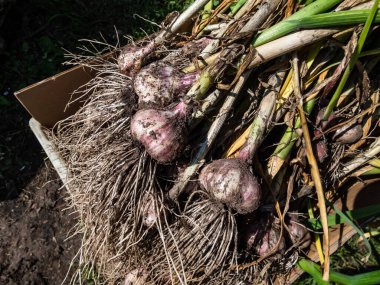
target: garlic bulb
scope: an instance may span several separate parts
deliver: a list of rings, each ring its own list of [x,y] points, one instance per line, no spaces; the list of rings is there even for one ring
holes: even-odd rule
[[[255,252],[258,256],[263,257],[268,255],[275,247],[279,242],[276,252],[283,252],[286,247],[284,236],[280,238],[280,230],[276,224],[267,216],[260,218],[254,225],[252,222],[246,226],[246,229],[243,238],[244,245],[246,246],[247,250]]]
[[[292,217],[287,224],[287,225],[289,232],[289,236],[292,243],[297,245],[298,247],[302,249],[306,248],[310,245],[311,241],[311,237],[309,232],[305,226],[301,225],[296,217]]]
[[[179,156],[185,147],[186,139],[186,128],[185,123],[188,107],[187,103],[181,102],[165,110],[147,109],[139,110],[133,117],[131,121],[131,131],[133,138],[142,144],[150,156],[159,162],[164,163],[170,162]]]
[[[252,212],[259,207],[261,195],[261,188],[257,179],[250,171],[246,163],[237,159],[221,159],[212,162],[203,168],[199,177],[201,185],[209,192],[214,199],[229,206],[239,213],[243,214]]]
[[[163,61],[158,61],[150,64],[141,69],[134,78],[133,84],[135,93],[138,95],[139,100],[138,100],[140,108],[151,107],[165,107],[181,96],[184,95],[199,77],[198,73],[192,73],[186,74],[180,71],[176,68]]]

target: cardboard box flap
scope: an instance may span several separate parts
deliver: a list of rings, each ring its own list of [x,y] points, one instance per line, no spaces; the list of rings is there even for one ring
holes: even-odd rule
[[[375,178],[371,179],[358,181],[349,186],[345,189],[345,193],[335,204],[336,207],[343,211],[356,209],[368,206],[380,204],[380,195],[375,194],[379,187],[380,182],[380,178]],[[353,236],[356,232],[352,227],[347,224],[341,224],[330,228],[330,250],[331,254],[337,250]],[[276,280],[275,285],[285,284],[290,284],[294,282],[303,274],[303,271],[296,266],[290,273],[289,275],[281,279]],[[315,244],[312,244],[310,250],[307,255],[309,259],[315,262],[319,262],[319,256]]]
[[[82,66],[77,66],[37,83],[15,92],[15,95],[27,111],[42,125],[46,127],[52,127],[59,121],[69,116],[78,110],[79,106],[84,102],[76,102],[67,106],[70,100],[79,97],[78,93],[72,97],[72,93],[81,86],[86,83],[95,76],[95,71]]]

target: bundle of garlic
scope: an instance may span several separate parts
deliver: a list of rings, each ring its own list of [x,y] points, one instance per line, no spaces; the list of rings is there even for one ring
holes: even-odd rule
[[[329,231],[326,215],[326,198],[336,196],[337,190],[349,178],[378,173],[376,155],[380,152],[378,134],[379,87],[375,71],[379,59],[376,36],[380,16],[376,14],[378,0],[352,7],[356,1],[318,0],[306,5],[292,1],[274,0],[205,1],[197,0],[160,32],[139,41],[114,50],[111,57],[94,56],[86,57],[72,55],[71,62],[87,65],[97,71],[96,77],[79,90],[86,101],[76,114],[58,123],[50,134],[68,166],[70,174],[69,187],[73,206],[80,214],[80,231],[84,234],[80,265],[96,269],[105,283],[148,284],[251,284],[278,277],[292,269],[280,270],[278,265],[307,251],[311,240],[311,227],[307,215],[318,207],[324,238],[324,278],[329,274]],[[192,30],[183,31],[191,23]]]

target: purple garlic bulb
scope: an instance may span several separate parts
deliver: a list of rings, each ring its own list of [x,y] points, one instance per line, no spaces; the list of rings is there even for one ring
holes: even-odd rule
[[[296,245],[300,248],[302,249],[306,248],[310,245],[311,241],[311,237],[309,232],[306,227],[299,223],[298,219],[294,217],[292,217],[287,224],[287,225],[289,232],[289,236],[292,243]]]
[[[361,125],[359,124],[353,124],[351,125],[345,125],[336,130],[333,136],[333,141],[334,139],[337,143],[344,144],[352,144],[356,142],[362,138],[363,134],[363,129]]]
[[[279,241],[279,245],[277,249],[277,252],[283,252],[286,246],[285,244],[285,240],[282,236],[280,240],[280,230],[273,227],[272,226],[269,230],[264,233],[263,238],[259,241],[255,247],[257,254],[261,257],[268,255],[275,247]]]
[[[160,163],[167,163],[172,161],[180,155],[185,147],[186,139],[186,129],[185,122],[188,110],[188,106],[185,102],[181,102],[165,110],[147,109],[139,110],[133,117],[131,121],[131,132],[133,137],[144,146],[149,155]]]
[[[136,94],[138,95],[140,108],[153,107],[164,107],[170,104],[179,97],[185,94],[199,77],[198,73],[191,73],[187,74],[180,71],[176,68],[163,61],[158,61],[150,64],[141,69],[134,78],[133,86]]]
[[[285,240],[282,236],[280,240],[280,229],[272,224],[268,224],[267,218],[262,219],[258,220],[255,224],[251,224],[247,225],[244,235],[244,242],[247,249],[255,252],[258,256],[263,257],[269,254],[275,247],[279,241],[277,252],[283,252],[286,247]]]
[[[201,185],[209,192],[214,199],[234,209],[239,213],[244,214],[255,211],[259,207],[261,195],[261,188],[257,179],[250,171],[246,163],[237,159],[221,159],[212,162],[203,168],[199,177]]]

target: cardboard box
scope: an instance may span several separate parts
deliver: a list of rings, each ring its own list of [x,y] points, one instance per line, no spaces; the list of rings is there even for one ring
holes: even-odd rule
[[[59,121],[75,113],[84,101],[74,101],[80,96],[79,92],[73,95],[74,91],[93,78],[95,74],[94,71],[89,68],[78,66],[60,73],[56,75],[34,84],[15,92],[16,97],[32,117],[29,123],[31,129],[40,143],[64,184],[67,185],[67,168],[65,163],[55,149],[54,145],[49,141],[42,129],[43,128],[51,128]],[[71,100],[76,102],[68,105]]]
[[[54,146],[48,139],[41,128],[52,128],[56,122],[69,116],[77,110],[83,102],[79,101],[67,107],[68,102],[72,99],[72,92],[90,80],[95,74],[88,68],[78,66],[58,74],[33,85],[27,87],[15,93],[16,97],[31,115],[30,126],[32,130],[41,144],[58,173],[64,184],[67,184],[67,169],[65,163],[56,151]],[[340,209],[348,210],[376,204],[380,204],[380,195],[374,194],[380,184],[379,179],[374,179],[370,180],[358,182],[348,188],[343,200],[338,201],[336,204]],[[331,252],[335,252],[340,247],[356,233],[349,225],[342,224],[331,229],[330,246]],[[293,282],[303,273],[295,267],[287,279],[287,285]],[[308,255],[310,259],[317,262],[319,258],[314,245],[312,245]],[[280,284],[278,280],[277,284]]]

